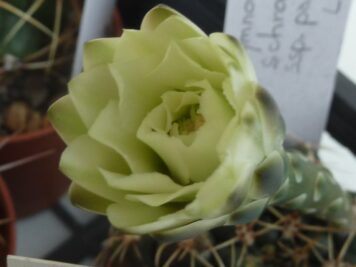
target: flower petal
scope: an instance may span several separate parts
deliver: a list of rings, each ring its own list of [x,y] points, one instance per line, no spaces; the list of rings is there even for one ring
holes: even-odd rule
[[[273,151],[257,166],[253,180],[254,180],[253,185],[251,189],[251,196],[254,198],[259,198],[272,195],[277,192],[280,187],[284,181],[287,174],[287,163],[283,151]]]
[[[180,15],[177,11],[165,5],[161,4],[160,4],[151,9],[149,12],[147,12],[142,21],[141,26],[141,30],[146,31],[151,31],[155,29],[158,25],[171,16],[178,15]]]
[[[265,198],[264,198],[249,202],[236,210],[236,211],[231,213],[228,224],[234,224],[232,225],[240,224],[244,224],[252,222],[254,220],[258,219],[266,207],[267,204],[270,199],[271,198],[267,197]]]
[[[204,124],[198,130],[194,141],[183,156],[186,160],[186,163],[190,170],[191,178],[194,182],[205,181],[219,164],[219,159],[217,151],[217,146],[212,144],[217,144],[221,138],[225,129],[233,117],[233,111],[219,91],[212,88],[206,81],[193,84],[196,86],[205,89],[202,93],[200,101],[200,111],[205,120]]]
[[[51,106],[48,111],[48,117],[51,122],[52,126],[56,129],[57,132],[67,145],[76,138],[86,133],[87,129],[83,122],[79,116],[77,111],[72,101],[68,94],[58,100],[53,104]]]
[[[72,203],[74,205],[85,210],[101,214],[106,214],[106,211],[109,205],[111,205],[113,202],[109,200],[99,196],[87,190],[75,183],[72,183],[70,187],[68,192],[70,200]]]
[[[156,152],[164,161],[172,174],[172,179],[178,183],[184,185],[189,184],[190,180],[190,175],[188,167],[185,165],[185,161],[182,157],[182,153],[176,152],[177,148],[179,151],[184,146],[181,141],[177,138],[168,136],[168,135],[155,132],[150,129],[145,125],[140,129],[138,133],[138,137],[156,151]],[[154,109],[154,113],[158,111],[158,109]],[[171,152],[174,151],[174,153]]]
[[[104,64],[108,64],[113,62],[114,55],[117,49],[118,43],[120,42],[120,38],[100,38],[98,39],[91,40],[84,44],[83,61],[83,67],[85,72],[99,65]]]
[[[210,34],[209,39],[216,44],[221,47],[222,51],[231,58],[224,63],[228,65],[233,64],[239,70],[246,79],[252,82],[256,82],[257,80],[254,68],[252,63],[249,58],[247,53],[240,42],[232,36],[222,33],[216,33]],[[227,57],[222,57],[225,58]]]
[[[276,149],[282,149],[282,145],[284,141],[285,137],[285,124],[277,105],[273,99],[267,91],[259,87],[256,92],[256,97],[254,98],[259,115],[261,123],[262,129],[262,135],[264,147],[265,152],[268,153]]]
[[[264,155],[263,144],[260,119],[257,111],[254,105],[250,101],[246,101],[240,113],[234,117],[224,131],[224,133],[218,144],[218,151],[221,161],[226,157],[232,157],[239,162],[249,162],[255,164],[263,159]]]
[[[189,38],[206,36],[204,32],[198,27],[185,17],[177,15],[172,15],[159,24],[155,29],[155,34],[163,38],[167,36],[169,40],[181,40]]]
[[[108,171],[102,169],[101,172],[110,187],[122,190],[133,192],[149,194],[158,193],[169,193],[174,192],[181,189],[183,187],[171,181],[171,178],[166,175],[157,172],[153,173],[149,173],[133,174],[126,176],[121,174]]]
[[[125,232],[139,234],[145,234],[155,232],[159,230],[168,228],[185,223],[190,221],[191,219],[186,216],[184,216],[180,213],[175,212],[175,207],[171,206],[152,207],[142,204],[142,203],[126,201],[127,202],[117,203],[113,204],[108,208],[107,213],[109,221],[116,227],[125,231]],[[169,219],[163,220],[159,219],[166,215],[170,215]]]
[[[218,46],[208,38],[204,37],[193,37],[195,38],[190,38],[179,41],[178,44],[190,58],[191,58],[203,68],[211,71],[215,71],[223,73],[227,73],[227,69],[221,57],[222,52]]]
[[[155,56],[156,60],[161,60],[167,48],[172,41],[195,37],[201,37],[205,35],[199,28],[184,17],[173,14],[166,17],[153,29],[141,31],[135,30],[125,30],[118,42],[115,55],[115,62],[119,62],[124,64],[130,61],[139,59],[148,55]],[[125,54],[121,52],[125,50]]]
[[[185,92],[187,93],[169,91],[162,96],[163,102],[162,104],[152,110],[143,121],[137,133],[138,138],[151,147],[164,161],[172,174],[173,178],[182,184],[188,184],[190,179],[190,174],[180,151],[185,147],[180,139],[168,134],[169,126],[175,118],[180,109],[187,105],[199,103],[199,96],[193,92]],[[176,153],[172,153],[172,151],[176,151]]]
[[[178,190],[176,192],[170,193],[144,194],[146,195],[138,194],[128,194],[126,197],[128,200],[141,202],[147,205],[155,207],[160,206],[161,206],[170,202],[186,202],[190,201],[194,199],[197,192],[201,187],[203,183],[196,183],[182,187]]]
[[[216,218],[199,220],[189,224],[169,230],[155,233],[153,236],[157,239],[162,242],[176,242],[185,239],[192,238],[195,236],[205,233],[211,229],[215,227],[224,225],[228,218],[227,214],[226,216],[221,216]]]
[[[113,58],[113,62],[124,65],[129,62],[138,60],[149,57],[152,61],[154,67],[158,64],[163,57],[167,48],[168,41],[163,38],[159,38],[151,32],[144,32],[136,30],[125,29],[122,34],[117,45],[116,52]],[[125,51],[124,53],[121,51]],[[136,66],[140,66],[139,64]]]
[[[105,145],[112,148],[124,158],[133,173],[158,171],[162,170],[162,164],[153,151],[135,137],[135,133],[130,129],[128,129],[121,119],[121,114],[118,103],[117,101],[111,101],[102,111],[95,122],[89,130],[89,134],[92,138]],[[134,109],[132,109],[132,113],[135,113]]]
[[[193,215],[203,218],[210,218],[218,216],[225,213],[231,212],[231,209],[241,205],[247,196],[251,181],[251,177],[253,174],[254,168],[253,164],[246,163],[244,164],[237,164],[232,160],[226,160],[208,179],[197,194],[196,198],[187,207],[188,212]]]
[[[148,77],[148,73],[152,71],[152,69],[156,67],[156,54],[149,54],[137,59],[126,63],[116,62],[109,66],[112,75],[116,81],[119,89],[120,100],[119,101],[119,113],[115,116],[121,116],[118,119],[123,126],[133,134],[136,132],[141,122],[148,112],[151,110],[161,102],[161,94],[169,89],[160,85],[156,81]]]
[[[237,115],[239,114],[244,105],[244,103],[253,97],[255,93],[257,85],[246,79],[236,68],[230,67],[228,70],[228,77],[230,78],[225,79],[222,86],[225,97],[230,104],[234,109]]]
[[[70,178],[77,184],[83,188],[101,197],[115,201],[122,201],[124,198],[122,193],[117,190],[114,190],[109,187],[100,173],[98,169],[101,168],[125,174],[129,172],[126,162],[119,155],[109,148],[97,142],[86,135],[84,135],[74,140],[65,150],[62,155],[60,162],[60,168],[63,173]]]
[[[69,93],[71,98],[83,121],[88,128],[92,125],[98,115],[111,99],[118,99],[118,91],[116,83],[112,77],[107,65],[102,65],[84,72],[72,79],[68,85],[69,87]]]
[[[152,222],[134,226],[132,226],[124,228],[124,230],[130,233],[141,234],[151,234],[157,232],[175,228],[178,227],[197,221],[197,219],[191,216],[184,210],[179,210],[175,212],[167,212],[167,214],[159,218]],[[163,207],[158,207],[161,208]]]
[[[191,81],[195,81],[208,80],[212,87],[217,89],[222,87],[222,83],[226,76],[220,72],[214,71],[210,71],[204,68],[194,61],[182,50],[177,43],[171,42],[169,46],[165,56],[159,65],[150,73],[149,77],[155,81],[156,85],[168,89],[172,89],[172,87],[178,89],[183,89],[187,82]]]

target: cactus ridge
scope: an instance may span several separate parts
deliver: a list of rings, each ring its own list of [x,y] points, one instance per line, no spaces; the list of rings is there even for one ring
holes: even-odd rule
[[[347,192],[343,191],[339,184],[335,180],[329,170],[319,164],[312,162],[305,156],[301,153],[297,151],[286,152],[287,172],[286,179],[279,190],[271,200],[271,204],[299,211],[306,214],[312,214],[322,219],[338,225],[346,226],[351,224],[351,209],[350,198]]]

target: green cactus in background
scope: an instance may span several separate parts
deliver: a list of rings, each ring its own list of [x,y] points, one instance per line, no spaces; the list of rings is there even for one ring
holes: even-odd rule
[[[36,0],[35,1],[29,0],[1,0],[0,5],[0,58],[7,54],[10,54],[20,59],[44,47],[48,43],[50,43],[55,33],[51,32],[55,23],[54,19],[57,15],[56,1]],[[64,0],[64,11],[68,5],[66,0]],[[65,12],[61,12],[60,17],[65,16]]]
[[[0,0],[0,85],[1,89],[0,96],[0,135],[7,135],[15,133],[23,133],[35,131],[49,126],[48,120],[44,114],[51,103],[67,91],[66,82],[69,77],[75,48],[77,31],[80,20],[82,1],[72,0]]]

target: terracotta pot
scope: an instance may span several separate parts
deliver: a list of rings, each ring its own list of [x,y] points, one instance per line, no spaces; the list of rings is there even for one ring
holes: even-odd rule
[[[42,210],[54,204],[63,194],[66,190],[69,184],[69,180],[61,174],[58,168],[59,157],[65,146],[51,126],[49,127],[35,132],[17,135],[13,138],[1,149],[0,158],[0,165],[28,157],[48,151],[49,154],[26,163],[6,171],[2,174],[12,196],[18,219]]]
[[[15,212],[12,200],[9,192],[5,182],[4,182],[2,177],[0,175],[0,219],[4,219],[8,218],[9,222],[0,226],[0,234],[4,239],[6,243],[4,247],[0,247],[0,266],[5,266],[6,260],[6,255],[15,253],[15,244],[16,240],[15,229]]]

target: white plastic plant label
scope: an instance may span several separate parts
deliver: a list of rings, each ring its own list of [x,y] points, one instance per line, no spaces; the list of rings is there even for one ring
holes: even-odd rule
[[[322,132],[325,126],[333,91],[337,63],[347,16],[351,0],[228,0],[225,23],[225,31],[239,39],[243,43],[254,63],[260,83],[271,92],[278,104],[286,121],[288,132],[299,138],[312,143],[318,143]]]
[[[355,50],[356,44],[356,1],[353,0],[351,4],[350,10],[346,26],[344,39],[342,45],[341,52],[338,64],[338,68],[344,75],[356,84],[356,48]]]
[[[331,136],[325,132],[322,136],[319,150],[318,155],[323,165],[324,165],[330,170],[334,177],[344,190],[350,191],[356,193],[356,158],[350,150],[339,143]]]
[[[74,58],[73,69],[72,74],[75,75],[81,72],[82,66],[82,61],[83,47],[84,43],[92,39],[102,37],[105,35],[105,31],[107,26],[112,20],[112,16],[116,1],[114,0],[85,0],[83,12],[81,20],[81,24],[76,47],[75,60]]]
[[[66,263],[43,260],[31,258],[16,256],[12,256],[12,255],[7,257],[7,267],[86,267],[86,266],[70,264]]]

